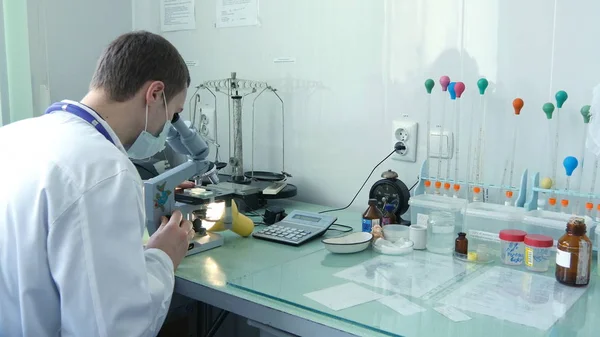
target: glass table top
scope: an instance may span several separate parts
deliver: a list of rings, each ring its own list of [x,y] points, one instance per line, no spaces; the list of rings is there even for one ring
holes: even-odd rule
[[[590,285],[580,288],[564,286],[555,281],[553,267],[546,273],[529,272],[524,266],[510,267],[500,263],[476,264],[460,261],[452,257],[420,251],[400,256],[381,255],[369,249],[356,254],[333,254],[323,249],[296,259],[228,281],[231,286],[366,328],[390,336],[465,336],[469,337],[522,336],[598,336],[600,313],[600,292],[596,284],[599,277],[595,259]]]

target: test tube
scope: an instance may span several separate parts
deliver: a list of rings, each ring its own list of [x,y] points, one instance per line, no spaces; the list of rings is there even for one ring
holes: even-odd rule
[[[562,199],[561,202],[561,213],[568,213],[569,200],[567,199]]]
[[[594,219],[592,212],[593,212],[593,203],[589,202],[588,201],[585,205],[585,210],[586,208],[585,215],[589,217],[591,218],[589,219]]]
[[[548,210],[553,212],[557,211],[556,208],[557,199],[554,197],[550,197],[548,200]]]

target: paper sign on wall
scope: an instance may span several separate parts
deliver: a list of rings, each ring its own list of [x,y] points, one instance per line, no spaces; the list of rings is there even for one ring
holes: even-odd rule
[[[216,27],[221,28],[228,27],[251,26],[259,25],[258,18],[258,10],[259,12],[258,0],[217,0],[216,13]]]
[[[183,30],[192,30],[196,28],[195,17],[195,0],[161,0],[160,4],[161,26],[161,31],[165,32]]]

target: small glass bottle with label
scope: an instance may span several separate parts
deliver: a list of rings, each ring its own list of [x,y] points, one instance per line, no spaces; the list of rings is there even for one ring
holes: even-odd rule
[[[377,207],[377,199],[369,199],[369,206],[367,210],[363,213],[362,220],[362,232],[366,232],[371,233],[374,226],[381,226],[383,214],[379,210]]]
[[[555,277],[557,281],[563,284],[573,286],[584,286],[588,284],[590,280],[592,256],[592,244],[586,233],[586,226],[584,218],[572,217],[567,224],[566,233],[559,239],[557,244],[556,265]]]
[[[382,226],[388,225],[391,224],[396,224],[396,215],[393,213],[394,207],[392,204],[386,204],[384,208],[384,211],[382,219]]]
[[[462,232],[459,232],[457,237],[455,241],[455,251],[454,253],[456,257],[464,259],[467,259],[468,249],[468,240],[466,237],[466,233]]]

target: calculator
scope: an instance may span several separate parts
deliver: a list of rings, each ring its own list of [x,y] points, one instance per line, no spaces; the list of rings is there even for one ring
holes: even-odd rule
[[[329,216],[316,213],[297,210],[294,210],[282,220],[257,232],[253,233],[253,237],[290,245],[298,246],[316,237],[323,235],[332,224],[337,221],[337,217]]]

